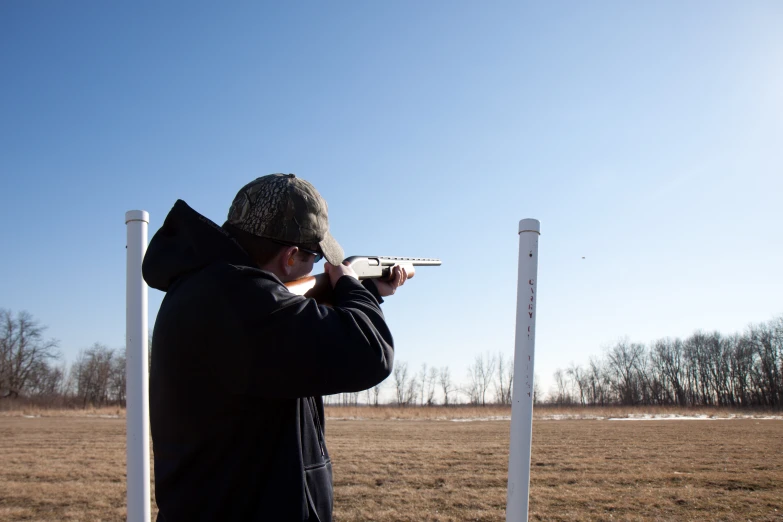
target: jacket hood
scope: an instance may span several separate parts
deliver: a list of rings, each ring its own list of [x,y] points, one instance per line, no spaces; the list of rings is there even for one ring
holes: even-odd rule
[[[177,200],[165,220],[163,225],[155,234],[150,242],[142,264],[142,275],[150,287],[166,292],[177,278],[216,262],[222,262],[246,266],[255,266],[252,260],[227,231],[191,208],[183,200]]]

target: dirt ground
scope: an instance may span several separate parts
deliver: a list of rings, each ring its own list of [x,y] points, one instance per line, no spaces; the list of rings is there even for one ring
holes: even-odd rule
[[[538,420],[534,423],[530,502],[530,520],[670,520],[783,521],[783,420],[734,419],[730,420],[657,420],[635,421],[582,420]],[[335,488],[335,521],[505,521],[509,421],[471,421],[419,419],[331,420],[327,423],[327,440],[334,462]],[[0,520],[125,520],[125,422],[124,418],[0,416]]]

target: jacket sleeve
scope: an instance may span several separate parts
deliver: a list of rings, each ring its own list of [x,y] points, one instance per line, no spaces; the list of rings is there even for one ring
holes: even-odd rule
[[[393,340],[380,307],[378,297],[359,282],[349,277],[341,277],[334,290],[334,307],[319,306],[316,301],[292,294],[280,284],[265,280],[244,285],[241,298],[233,301],[243,304],[241,311],[234,306],[233,321],[239,334],[230,336],[239,342],[226,348],[237,352],[229,359],[244,367],[235,368],[233,374],[240,379],[239,387],[243,393],[261,397],[299,397],[361,391],[382,382],[391,372],[393,363]]]

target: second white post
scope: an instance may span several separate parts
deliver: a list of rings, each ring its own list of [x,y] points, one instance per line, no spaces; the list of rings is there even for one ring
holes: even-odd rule
[[[537,287],[538,243],[540,232],[540,221],[533,219],[524,219],[519,222],[519,253],[516,324],[513,388],[506,518],[506,522],[520,522],[528,520],[528,511],[531,455],[534,390],[535,323],[536,317]]]

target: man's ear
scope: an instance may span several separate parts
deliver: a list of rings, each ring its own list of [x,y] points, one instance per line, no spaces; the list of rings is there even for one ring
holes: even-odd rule
[[[291,246],[282,251],[279,257],[279,267],[287,277],[291,272],[296,264],[296,260],[295,256],[299,250],[297,246]]]

